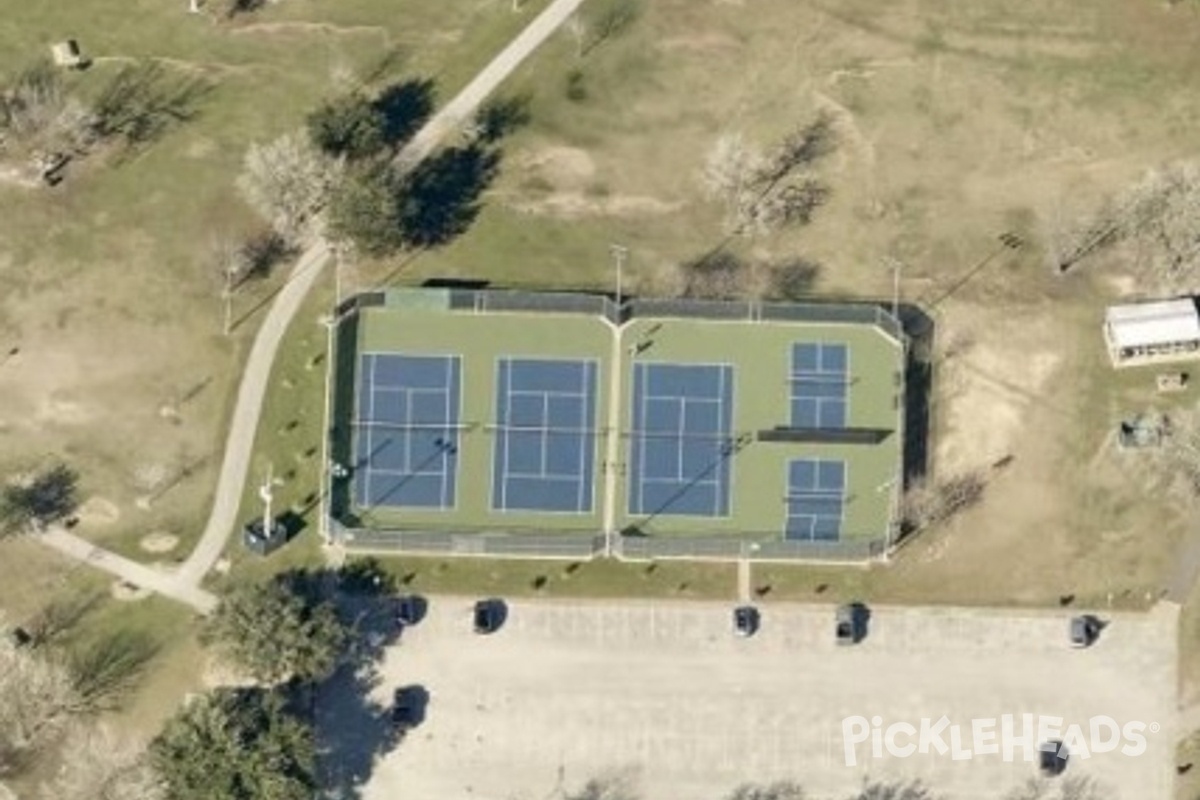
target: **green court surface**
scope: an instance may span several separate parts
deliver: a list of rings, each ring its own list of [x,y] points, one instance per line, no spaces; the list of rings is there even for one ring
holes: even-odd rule
[[[888,536],[902,455],[903,347],[860,306],[854,322],[766,319],[761,312],[738,318],[712,303],[713,316],[701,319],[694,308],[674,317],[668,303],[619,311],[608,301],[525,304],[453,301],[446,290],[407,290],[377,296],[347,313],[339,329],[334,398],[332,455],[342,477],[334,482],[334,511],[344,526],[380,537],[390,530],[453,534],[624,535],[641,539],[726,540],[764,543],[802,540],[815,545],[884,541]],[[588,369],[585,389],[555,382],[564,365]],[[417,373],[431,364],[451,377],[433,386]],[[834,416],[809,416],[818,405]]]

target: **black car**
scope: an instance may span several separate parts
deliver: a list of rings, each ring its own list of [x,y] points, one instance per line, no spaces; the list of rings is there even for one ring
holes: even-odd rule
[[[1091,646],[1099,636],[1102,624],[1094,615],[1083,615],[1072,618],[1070,625],[1070,637],[1072,646],[1079,648],[1085,648]]]
[[[396,621],[402,626],[409,626],[416,625],[424,616],[426,602],[423,597],[411,595],[400,597],[396,603]]]
[[[400,687],[395,690],[391,715],[393,723],[398,726],[408,727],[416,724],[419,705],[418,694],[413,687]]]
[[[866,635],[869,611],[865,605],[856,602],[839,606],[835,616],[835,635],[838,645],[851,645],[859,643]]]
[[[1068,754],[1067,748],[1061,740],[1050,740],[1041,744],[1039,748],[1039,767],[1042,773],[1048,776],[1056,776],[1062,773],[1067,766]]]
[[[741,606],[734,609],[733,618],[735,634],[740,637],[748,637],[752,636],[757,632],[760,622],[760,615],[758,609],[752,606]]]
[[[502,626],[506,616],[506,606],[502,600],[494,598],[478,600],[474,605],[473,624],[474,632],[478,634],[489,634],[495,632]]]

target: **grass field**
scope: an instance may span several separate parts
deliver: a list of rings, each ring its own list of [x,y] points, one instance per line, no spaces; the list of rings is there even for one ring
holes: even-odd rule
[[[523,68],[505,91],[528,99],[532,121],[508,140],[504,171],[474,229],[448,247],[413,258],[399,281],[454,276],[510,285],[611,286],[610,242],[630,247],[626,276],[635,291],[658,291],[675,268],[725,242],[721,207],[705,195],[702,171],[717,138],[734,132],[763,147],[824,111],[833,118],[838,148],[811,170],[831,193],[807,226],[726,244],[739,257],[771,263],[801,257],[820,265],[813,291],[820,295],[889,296],[892,274],[883,257],[901,261],[900,296],[924,304],[935,323],[932,465],[935,477],[979,470],[988,478],[984,501],[959,519],[910,543],[889,568],[904,596],[1019,603],[1053,602],[1074,596],[1141,604],[1168,585],[1191,510],[1113,449],[1111,432],[1121,417],[1165,402],[1194,406],[1194,393],[1167,402],[1154,395],[1151,369],[1113,375],[1099,333],[1105,304],[1137,292],[1138,284],[1121,264],[1058,278],[1044,266],[1043,236],[1058,214],[1089,206],[1156,164],[1195,149],[1184,124],[1200,102],[1184,88],[1195,65],[1200,22],[1194,5],[1153,6],[1130,0],[1105,0],[1083,9],[1062,0],[1030,6],[997,0],[895,4],[790,2],[704,4],[667,0],[645,4],[632,27],[580,58],[569,35],[558,36]],[[580,71],[584,96],[567,97],[568,73]],[[997,238],[1004,232],[1021,236],[1023,247],[1008,250]]]
[[[642,534],[722,535],[774,542],[783,538],[787,519],[788,469],[793,459],[819,459],[844,466],[835,540],[879,541],[887,537],[893,494],[885,490],[898,473],[901,447],[897,416],[900,347],[870,324],[692,319],[646,316],[617,328],[600,316],[553,313],[478,313],[426,307],[446,295],[431,291],[391,296],[385,307],[364,309],[343,331],[355,340],[340,348],[336,414],[341,431],[333,459],[355,467],[343,490],[353,494],[353,514],[362,526],[464,531],[498,529],[599,532],[635,528]],[[842,347],[843,421],[792,421],[793,345],[801,341]],[[561,385],[549,394],[513,394],[498,369],[512,357],[529,360],[540,371],[562,360],[595,364],[591,412],[570,406],[561,420],[548,416],[564,398]],[[781,426],[838,426],[888,432],[883,441],[870,444],[762,441],[759,432]],[[379,358],[435,358],[439,375],[458,374],[446,396],[388,388],[396,381],[419,380],[420,361],[378,377]],[[423,445],[422,433],[399,430],[423,401],[435,401],[439,424],[455,427],[452,459]],[[673,394],[680,368],[720,376],[724,396]],[[534,425],[530,412],[557,433],[532,442],[537,452],[520,452],[506,425]],[[531,480],[512,475],[536,474],[534,505],[510,502]],[[413,484],[431,480],[433,498],[412,491]]]
[[[315,104],[349,87],[390,56],[383,82],[427,75],[436,81],[437,102],[444,102],[545,4],[531,0],[515,15],[508,0],[453,0],[447,3],[288,0],[226,24],[186,13],[187,4],[100,0],[83,6],[11,8],[0,24],[0,80],[48,54],[50,43],[74,35],[94,62],[88,71],[66,75],[68,90],[89,98],[132,59],[157,59],[169,80],[200,79],[209,87],[188,121],[170,126],[162,137],[117,164],[96,158],[72,165],[66,182],[52,190],[31,190],[0,183],[0,345],[21,351],[0,365],[0,427],[5,443],[0,469],[5,474],[47,462],[55,453],[80,471],[85,504],[78,529],[83,535],[145,560],[184,556],[200,532],[224,442],[223,423],[231,406],[246,344],[279,277],[246,286],[234,300],[235,335],[222,337],[221,283],[212,254],[213,240],[249,225],[254,215],[238,199],[234,181],[247,146],[297,127]],[[167,554],[149,554],[138,543],[150,532],[174,536],[179,544]],[[150,497],[148,511],[136,501]]]

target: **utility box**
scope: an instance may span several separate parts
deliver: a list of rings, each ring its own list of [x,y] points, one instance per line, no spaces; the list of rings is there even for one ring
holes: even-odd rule
[[[263,519],[257,518],[246,524],[243,530],[243,543],[247,549],[259,555],[268,555],[287,543],[287,528],[280,520],[274,520],[269,531],[265,530]]]

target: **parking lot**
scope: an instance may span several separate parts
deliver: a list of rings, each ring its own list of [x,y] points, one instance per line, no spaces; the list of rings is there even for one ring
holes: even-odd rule
[[[1069,612],[873,608],[866,640],[848,648],[834,644],[832,607],[767,605],[758,635],[744,640],[732,636],[729,605],[693,603],[516,602],[502,630],[486,637],[471,633],[471,600],[433,597],[427,617],[388,649],[375,696],[385,704],[396,686],[418,684],[429,693],[423,722],[375,766],[362,796],[368,800],[549,799],[597,774],[619,769],[637,772],[646,800],[717,800],[742,781],[796,778],[818,797],[840,797],[861,785],[863,778],[919,778],[949,798],[994,799],[1038,773],[1018,742],[1012,762],[992,754],[955,758],[953,752],[873,757],[870,740],[856,747],[854,766],[847,766],[842,727],[847,716],[881,717],[882,727],[943,717],[962,728],[960,751],[972,748],[971,721],[1016,714],[1018,736],[1023,713],[1063,718],[1062,728],[1103,715],[1118,723],[1145,722],[1146,751],[1136,757],[1108,751],[1069,759],[1067,773],[1092,776],[1109,789],[1113,800],[1167,800],[1171,795],[1175,700],[1175,613],[1167,606],[1145,615],[1099,614],[1108,624],[1099,641],[1086,651],[1070,648],[1067,635]],[[940,738],[952,746],[949,729]]]

